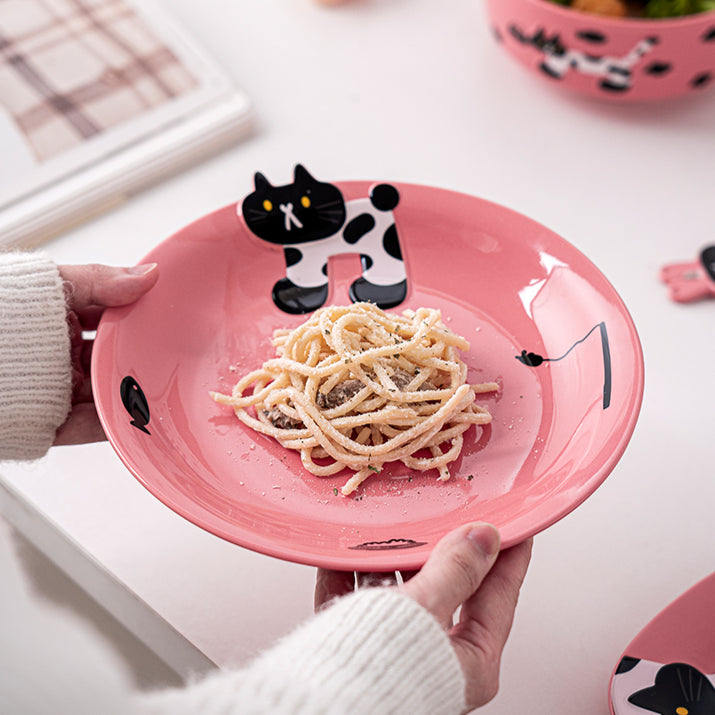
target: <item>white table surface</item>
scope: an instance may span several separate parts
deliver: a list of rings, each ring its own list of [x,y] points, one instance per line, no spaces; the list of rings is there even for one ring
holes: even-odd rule
[[[254,171],[260,170],[277,183],[287,183],[298,161],[323,179],[383,179],[427,184],[468,192],[520,211],[560,233],[596,263],[623,297],[640,332],[646,361],[646,389],[640,420],[624,457],[597,492],[569,516],[539,535],[503,664],[500,695],[480,713],[605,715],[609,675],[626,645],[650,618],[688,587],[714,570],[715,441],[713,435],[715,392],[715,300],[683,306],[670,302],[657,274],[663,263],[693,259],[705,244],[715,242],[712,215],[715,199],[715,93],[665,106],[613,106],[575,99],[535,79],[507,57],[493,40],[480,0],[365,0],[330,10],[305,0],[175,0],[162,2],[253,98],[259,123],[253,137],[45,245],[56,262],[133,264],[162,239],[189,222],[248,193]],[[311,612],[314,569],[253,554],[202,531],[171,512],[140,486],[105,444],[53,449],[46,459],[31,465],[2,465],[0,496],[6,517],[180,673],[243,662]]]

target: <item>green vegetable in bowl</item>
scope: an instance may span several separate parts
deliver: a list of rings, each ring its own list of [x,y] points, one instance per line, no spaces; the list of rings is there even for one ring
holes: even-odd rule
[[[550,0],[551,2],[576,9],[603,15],[654,18],[652,19],[685,16],[715,9],[715,0]]]
[[[702,0],[649,0],[645,6],[645,16],[651,18],[660,18],[673,17],[694,14],[709,9],[702,6],[708,3],[703,3]]]

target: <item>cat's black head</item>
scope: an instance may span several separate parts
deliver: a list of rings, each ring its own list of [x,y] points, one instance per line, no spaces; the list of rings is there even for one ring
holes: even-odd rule
[[[244,199],[242,206],[242,214],[250,230],[260,238],[274,244],[291,245],[317,240],[333,235],[342,227],[346,217],[345,202],[339,189],[332,184],[318,181],[301,165],[296,165],[293,183],[281,186],[274,186],[260,173],[255,174],[255,190]]]
[[[540,49],[546,54],[553,56],[562,56],[566,53],[566,49],[562,42],[558,33],[551,36],[548,36],[543,30],[539,30],[534,36],[533,40],[536,47]]]
[[[700,257],[701,263],[711,280],[715,282],[715,245],[711,245],[702,250]]]
[[[680,663],[664,665],[657,673],[654,685],[633,694],[628,698],[629,702],[645,710],[662,715],[710,715],[715,712],[715,689],[706,676],[691,665]]]

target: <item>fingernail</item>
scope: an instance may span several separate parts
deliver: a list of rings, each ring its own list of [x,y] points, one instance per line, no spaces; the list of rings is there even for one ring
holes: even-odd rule
[[[487,557],[491,557],[499,551],[500,545],[500,536],[498,531],[493,525],[483,523],[473,525],[467,534],[468,538],[474,542],[482,551]]]
[[[142,264],[135,266],[129,267],[126,269],[129,274],[139,276],[144,275],[152,271],[157,267],[157,263],[149,263],[147,264]]]

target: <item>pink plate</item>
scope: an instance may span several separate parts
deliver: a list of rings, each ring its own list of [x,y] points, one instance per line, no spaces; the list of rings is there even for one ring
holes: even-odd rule
[[[715,620],[712,616],[715,599],[715,573],[712,573],[687,590],[653,618],[627,647],[611,677],[609,693],[611,715],[645,715],[649,712],[689,715],[715,712]]]
[[[643,394],[643,360],[638,336],[628,312],[612,286],[587,258],[555,233],[516,212],[465,194],[409,184],[395,184],[401,197],[394,215],[407,274],[408,295],[395,311],[422,306],[440,308],[449,328],[469,339],[472,348],[464,356],[472,381],[497,380],[500,392],[483,400],[494,416],[491,426],[467,432],[463,454],[453,465],[451,481],[438,482],[433,473],[411,474],[390,465],[364,483],[354,497],[340,495],[346,474],[320,479],[303,470],[299,456],[241,425],[231,410],[211,400],[209,390],[228,391],[240,376],[273,355],[270,340],[274,328],[295,326],[306,318],[279,311],[271,297],[271,286],[286,272],[282,248],[260,240],[248,230],[234,203],[201,219],[161,243],[144,260],[159,262],[160,277],[154,289],[133,306],[105,311],[93,352],[93,385],[100,416],[113,448],[136,478],[162,502],[193,523],[238,545],[283,559],[331,568],[366,570],[412,569],[421,566],[436,541],[455,526],[473,520],[491,521],[501,530],[504,546],[513,545],[556,522],[585,500],[604,480],[621,457],[635,426]],[[348,304],[348,285],[361,271],[357,255],[330,258],[328,303]],[[347,201],[367,196],[371,183],[341,182],[337,184]]]

